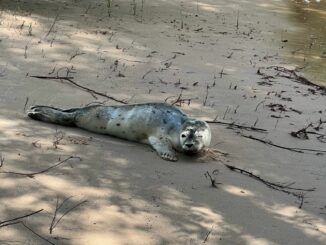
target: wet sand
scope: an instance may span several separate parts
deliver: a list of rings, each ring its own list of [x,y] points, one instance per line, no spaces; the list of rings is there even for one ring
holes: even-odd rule
[[[283,39],[288,41],[283,45],[290,51],[289,60],[293,62],[300,67],[302,72],[312,81],[326,86],[326,2],[324,1],[319,2],[313,1],[309,3],[302,1],[289,1],[291,13],[288,15],[291,25],[295,26],[296,30],[293,31],[283,30]]]

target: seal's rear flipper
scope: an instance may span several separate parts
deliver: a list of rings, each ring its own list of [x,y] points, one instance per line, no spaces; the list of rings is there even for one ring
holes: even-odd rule
[[[46,106],[33,106],[27,111],[27,115],[31,118],[35,120],[39,120],[41,121],[48,122],[61,125],[70,126],[75,126],[75,117],[78,109],[60,110],[62,109]]]

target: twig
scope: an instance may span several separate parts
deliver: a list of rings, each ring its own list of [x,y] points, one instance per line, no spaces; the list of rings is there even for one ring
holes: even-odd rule
[[[226,114],[227,114],[229,110],[229,106],[227,106],[227,109],[225,111],[222,119],[224,120],[226,116]]]
[[[235,52],[231,52],[226,58],[230,59],[234,53]]]
[[[56,244],[50,241],[44,237],[37,233],[29,227],[23,222],[22,221],[22,225],[30,231],[41,239],[49,243],[50,244],[54,245]]]
[[[299,194],[301,196],[298,197],[301,201],[298,208],[301,209],[303,205],[304,199],[304,194],[301,193],[301,195]]]
[[[153,69],[152,69],[148,71],[142,76],[142,79],[144,79],[147,75],[153,71]]]
[[[173,57],[170,58],[166,60],[162,61],[161,62],[161,63],[165,63],[176,58],[177,56],[177,54],[174,54]]]
[[[303,76],[297,74],[296,69],[293,70],[285,68],[286,67],[276,66],[268,66],[270,67],[266,67],[266,69],[275,69],[273,70],[280,72],[275,76],[283,77],[287,78],[299,83],[315,87],[316,88],[321,91],[324,95],[326,92],[326,88],[325,86],[316,84],[310,81],[306,78]]]
[[[182,91],[183,91],[182,89],[179,95],[175,101],[171,103],[171,105],[175,105],[175,104],[179,103],[182,96]]]
[[[9,220],[1,221],[0,224],[0,228],[9,225],[6,223],[13,224],[15,223],[11,223],[14,222],[16,223],[14,224],[18,223],[14,221],[18,221],[21,222],[20,220],[27,217],[31,216],[40,212],[44,210],[45,209],[41,209],[37,211],[35,211],[33,212],[25,215],[14,218]]]
[[[59,219],[55,222],[54,221],[52,225],[52,222],[50,228],[50,233],[52,233],[53,229],[56,227],[63,217],[76,208],[81,205],[87,202],[87,200],[85,200],[83,201],[78,203],[69,209],[65,211]],[[63,201],[63,202],[58,209],[62,206],[62,205],[67,199]],[[54,219],[55,221],[55,216]]]
[[[303,112],[298,110],[291,107],[289,109],[292,111],[297,113],[301,115]]]
[[[299,193],[291,191],[289,190],[304,191],[308,192],[315,191],[315,188],[306,189],[300,188],[295,188],[278,184],[268,181],[256,175],[251,172],[234,166],[224,163],[223,164],[232,171],[238,172],[242,174],[246,175],[264,184],[268,187],[272,189],[280,191],[285,193],[290,194],[298,198],[301,198],[302,194],[303,193]]]
[[[177,99],[169,104],[171,105],[182,106],[182,103],[186,103],[189,106],[192,100],[196,99],[198,98],[182,98],[182,93],[183,89],[181,87],[181,91],[179,95],[177,96],[170,96],[166,98],[165,98],[164,102],[167,103],[168,100],[172,98],[177,97]]]
[[[3,166],[5,158],[4,160],[4,158],[1,153],[0,155],[0,168]]]
[[[264,100],[260,102],[259,102],[256,107],[255,110],[256,111],[257,111],[259,106],[265,102],[265,100]]]
[[[51,33],[56,22],[58,18],[59,14],[59,12],[58,12],[55,17],[53,22],[50,28],[45,37],[46,37]]]
[[[60,131],[58,131],[57,128],[54,135],[53,146],[56,150],[57,149],[60,148],[57,146],[61,143],[60,142],[64,137],[64,132]]]
[[[232,122],[232,123],[225,122],[213,120],[214,121],[206,121],[207,123],[227,125],[231,127],[233,127],[241,129],[249,130],[254,131],[267,132],[267,130],[265,129],[249,126],[247,126],[236,124]]]
[[[0,67],[1,68],[0,71],[0,77],[4,77],[6,74],[5,75],[7,66],[6,64],[6,67],[2,68]]]
[[[29,76],[32,77],[40,79],[61,80],[64,80],[69,82],[78,87],[88,92],[93,95],[94,94],[96,94],[114,101],[124,104],[128,104],[127,102],[117,99],[104,93],[95,91],[95,90],[88,88],[77,83],[72,80],[74,78],[72,77],[67,77],[69,76],[64,77],[52,76]]]
[[[50,171],[52,169],[57,167],[62,164],[71,159],[79,159],[81,162],[81,158],[79,157],[78,157],[71,156],[67,158],[43,170],[36,172],[29,173],[25,173],[9,171],[4,171],[0,172],[1,175],[1,173],[10,174],[19,175],[31,178],[34,178],[35,176],[36,175],[44,173]]]
[[[210,86],[207,84],[206,88],[206,92],[205,97],[203,103],[204,106],[206,106],[208,95]]]
[[[321,154],[326,153],[326,150],[320,150],[304,148],[299,148],[293,147],[295,148],[287,147],[275,144],[270,141],[265,140],[258,138],[255,137],[251,135],[249,135],[239,134],[242,136],[246,138],[247,138],[258,141],[265,144],[273,146],[279,148],[291,151],[300,153],[311,152],[315,152]]]
[[[55,222],[57,214],[59,202],[59,200],[57,196],[56,205],[56,206],[52,220],[49,228],[49,233],[52,234],[53,228],[53,226]]]
[[[141,0],[141,24],[143,22],[143,18],[144,8],[144,0]]]
[[[56,72],[58,78],[60,73],[60,72],[64,70],[66,70],[65,74],[66,72],[66,75],[65,76],[69,78],[69,77],[71,73],[72,74],[76,73],[75,69],[76,70],[72,64],[70,68],[68,67],[63,67],[59,68]],[[69,79],[73,79],[73,77],[72,77]]]
[[[296,131],[292,131],[290,134],[291,136],[302,139],[309,139],[307,131],[308,128],[313,126],[311,122],[309,125],[301,129]]]
[[[185,55],[185,53],[183,52],[173,51],[172,53],[181,55]]]
[[[16,222],[11,222],[1,225],[0,224],[0,228],[12,225],[19,224],[23,221],[14,221]]]
[[[216,180],[212,178],[212,177],[208,171],[204,174],[205,176],[205,177],[210,179],[211,183],[211,187],[215,188],[219,188],[218,187],[217,185],[222,183],[215,182],[217,181]],[[216,173],[216,170],[215,171]]]
[[[204,243],[206,243],[208,240],[208,238],[211,233],[213,229],[213,225],[210,230],[206,233],[206,236],[203,242]]]
[[[256,122],[255,120],[254,124],[254,128],[256,126],[259,120],[257,116]]]
[[[24,110],[23,110],[25,113],[26,109],[29,99],[29,97],[26,97],[26,100],[24,106]]]
[[[305,127],[296,131],[292,131],[290,134],[291,136],[302,139],[309,139],[309,138],[308,134],[312,134],[317,135],[317,139],[322,142],[325,143],[323,140],[326,136],[325,134],[322,134],[317,132],[311,131],[307,131],[308,128],[311,128],[317,131],[318,131],[323,127],[321,127],[326,121],[324,121],[321,119],[320,118],[318,122],[315,122],[319,125],[317,125],[314,123],[310,123]]]
[[[136,11],[137,7],[136,0],[133,0],[132,6],[133,12],[134,17],[136,15]]]
[[[52,232],[55,226],[54,226],[56,222],[57,213],[59,209],[63,206],[64,203],[73,197],[74,196],[71,196],[63,200],[61,204],[59,206],[59,200],[57,196],[57,199],[56,206],[52,221],[51,222],[49,230],[49,233],[52,234]]]
[[[326,143],[326,135],[321,135],[317,137],[318,140],[323,143]]]
[[[117,60],[122,60],[130,62],[141,63],[145,63],[145,64],[150,62],[146,61],[136,60],[124,59],[126,58],[120,58]]]
[[[236,114],[238,109],[240,106],[241,105],[237,105],[235,109],[234,110],[234,114]]]
[[[239,28],[239,11],[238,9],[237,13],[236,26],[237,31]]]
[[[107,6],[108,16],[111,17],[111,1],[113,0],[107,0]]]
[[[74,79],[74,77],[66,76],[43,76],[33,75],[29,77],[31,77],[41,79],[48,79],[52,80],[51,79],[55,80],[56,79],[63,80]]]
[[[76,54],[74,54],[69,58],[69,62],[70,61],[76,57],[77,56],[83,55],[87,53],[83,52],[78,52],[78,50],[74,53]]]
[[[24,58],[27,59],[27,53],[28,45],[25,45],[24,52]]]
[[[224,69],[223,67],[219,73],[220,74],[220,78],[224,77],[222,76],[225,75],[229,75],[226,73],[224,73]]]

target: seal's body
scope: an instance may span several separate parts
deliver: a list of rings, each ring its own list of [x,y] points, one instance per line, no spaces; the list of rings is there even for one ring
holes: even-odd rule
[[[151,145],[163,159],[167,160],[176,161],[177,157],[174,150],[181,152],[192,154],[198,153],[210,144],[211,134],[208,124],[203,121],[192,119],[175,107],[162,103],[149,103],[145,104],[139,104],[116,106],[105,106],[97,105],[80,108],[75,108],[66,110],[45,106],[33,106],[28,111],[28,116],[34,119],[57,124],[69,126],[75,126],[98,133],[106,134],[125,139],[139,142]]]

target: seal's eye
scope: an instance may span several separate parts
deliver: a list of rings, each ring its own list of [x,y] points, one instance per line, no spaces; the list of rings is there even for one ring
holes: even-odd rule
[[[181,137],[184,138],[187,136],[184,134],[182,134]]]

